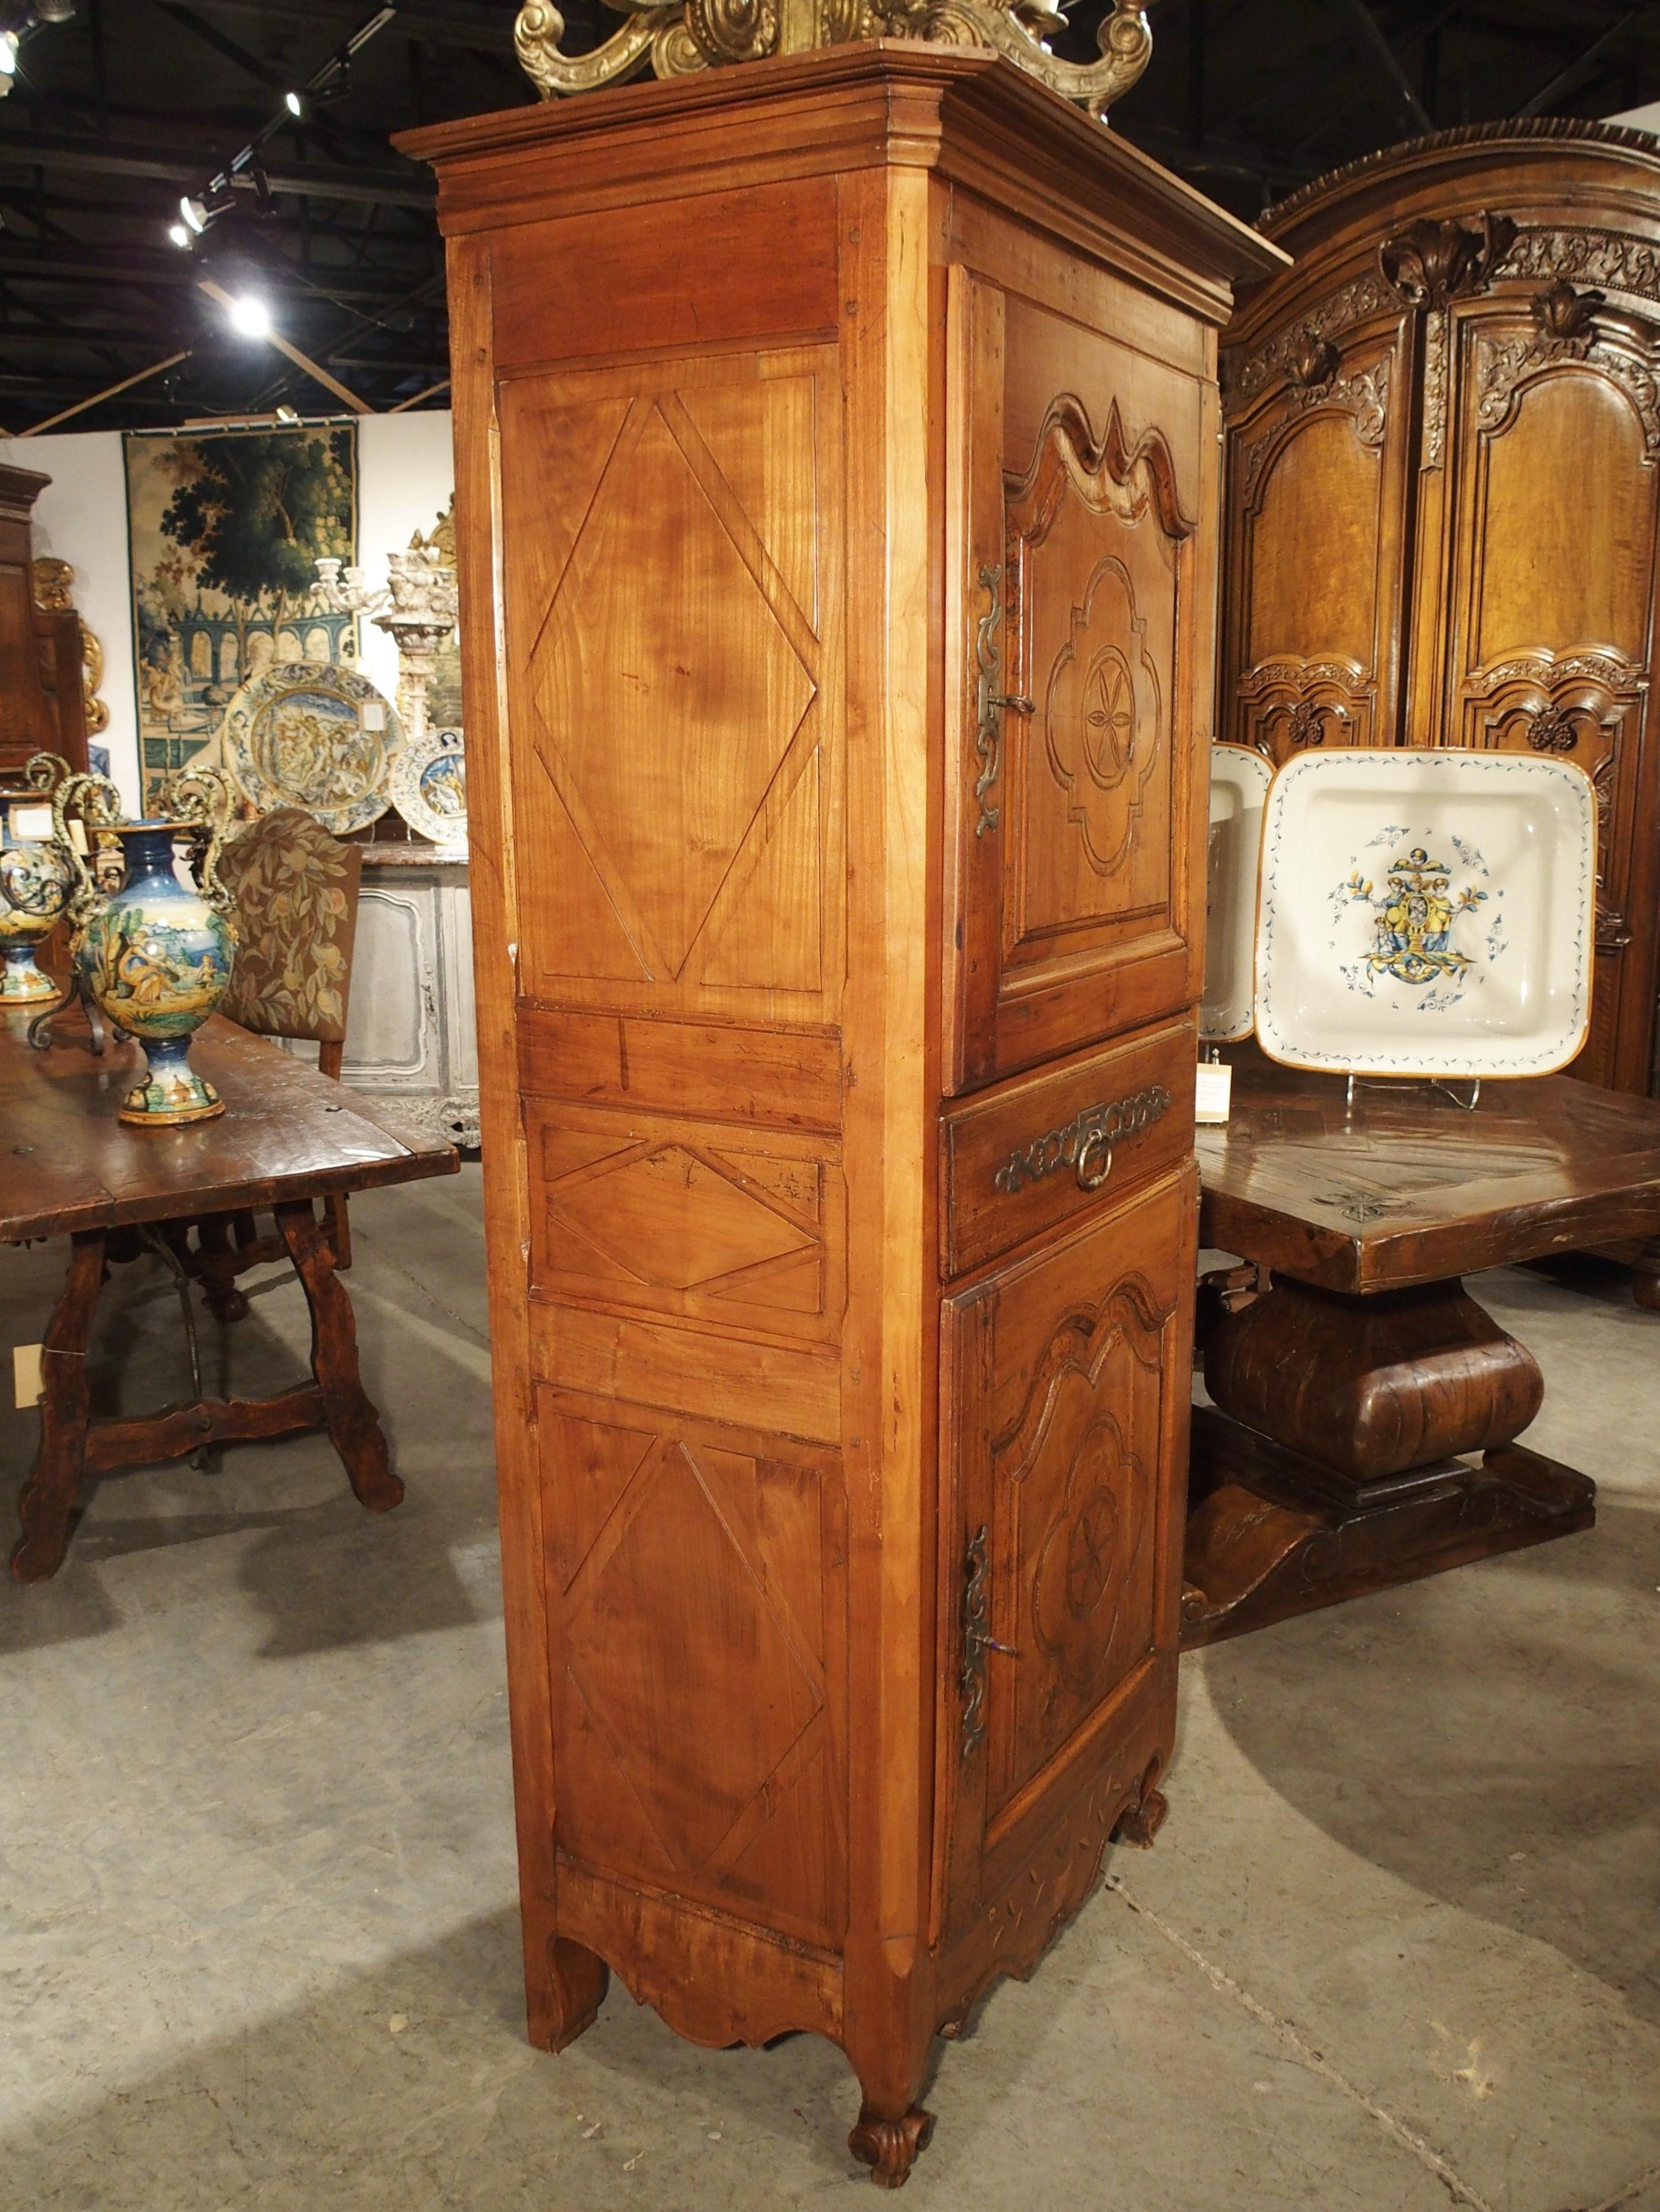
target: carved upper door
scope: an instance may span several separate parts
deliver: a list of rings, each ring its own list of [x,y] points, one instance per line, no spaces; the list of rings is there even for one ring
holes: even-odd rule
[[[945,1340],[952,1462],[941,1513],[946,1607],[941,1752],[950,1810],[948,1921],[965,1926],[990,1902],[1090,1777],[1109,1821],[1138,1791],[1142,1721],[1169,1689],[1159,1663],[1173,1664],[1176,1641],[1174,1576],[1179,1561],[1179,1488],[1184,1473],[1189,1347],[1180,1291],[1193,1255],[1195,1198],[1186,1170],[1036,1257],[1018,1261],[946,1304]]]
[[[1562,280],[1531,291],[1471,301],[1454,316],[1445,549],[1446,612],[1438,671],[1445,690],[1440,725],[1450,744],[1554,754],[1589,774],[1598,798],[1598,987],[1591,1038],[1579,1069],[1608,1081],[1620,1074],[1616,1027],[1621,968],[1633,939],[1633,856],[1639,824],[1639,773],[1650,697],[1660,492],[1660,328]],[[1625,1073],[1641,1086],[1646,1063],[1638,1058]]]
[[[1413,358],[1411,321],[1382,274],[1369,270],[1312,302],[1300,301],[1283,325],[1226,364],[1230,477],[1225,572],[1226,611],[1219,736],[1256,749],[1278,765],[1306,747],[1393,742],[1395,738]]]
[[[1116,342],[1037,312],[954,269],[952,361],[967,467],[954,569],[961,743],[955,804],[958,915],[953,945],[958,981],[954,1083],[969,1087],[1182,1006],[1196,991],[1189,858],[1209,672],[1199,626],[1211,560],[1209,480],[1201,481],[1201,387],[1165,370],[1158,379]]]

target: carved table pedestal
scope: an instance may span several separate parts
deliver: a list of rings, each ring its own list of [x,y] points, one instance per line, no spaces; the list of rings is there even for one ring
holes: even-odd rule
[[[1596,1490],[1589,1479],[1515,1441],[1540,1410],[1544,1386],[1536,1362],[1463,1289],[1462,1273],[1653,1231],[1660,1218],[1660,1105],[1560,1077],[1490,1086],[1472,1112],[1425,1085],[1362,1085],[1348,1106],[1341,1079],[1299,1073],[1247,1055],[1236,1066],[1231,1124],[1199,1133],[1204,1243],[1241,1255],[1248,1267],[1208,1280],[1199,1324],[1206,1385],[1214,1406],[1194,1411],[1183,1613],[1185,1649],[1344,1599],[1591,1526]]]

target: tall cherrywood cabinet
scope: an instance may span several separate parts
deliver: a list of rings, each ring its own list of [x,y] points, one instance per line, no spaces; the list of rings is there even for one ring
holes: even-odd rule
[[[1660,146],[1651,134],[1556,118],[1477,126],[1386,150],[1310,186],[1265,218],[1264,228],[1297,261],[1243,301],[1222,364],[1229,449],[1220,734],[1282,759],[1309,745],[1445,744],[1557,754],[1590,774],[1599,802],[1600,872],[1593,1026],[1574,1073],[1627,1090],[1651,1088],[1660,963],[1660,732],[1654,727],[1657,597],[1660,597]]]
[[[1190,1145],[1220,453],[1213,362],[1233,278],[1276,264],[1274,250],[1007,64],[978,51],[862,44],[444,126],[403,143],[437,165],[448,243],[483,1095],[507,1609],[531,2035],[557,2047],[588,2025],[611,1969],[683,2033],[712,2045],[813,2028],[846,2048],[864,2094],[853,2147],[891,2185],[915,2154],[925,2057],[997,1972],[1025,1972],[1088,1889],[1114,1826],[1149,1833],[1173,1730],[1196,1186]]]

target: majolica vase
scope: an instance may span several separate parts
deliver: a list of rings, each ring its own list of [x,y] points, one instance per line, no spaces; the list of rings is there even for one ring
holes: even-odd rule
[[[82,989],[113,1026],[143,1044],[148,1074],[124,1097],[119,1118],[137,1127],[161,1127],[207,1120],[225,1110],[216,1090],[189,1064],[189,1041],[219,1004],[228,984],[235,946],[230,896],[217,878],[216,861],[228,809],[228,794],[217,775],[204,771],[174,777],[165,792],[166,811],[160,818],[128,822],[116,819],[112,790],[99,779],[76,778],[58,800],[58,817],[77,800],[97,858],[93,870],[74,854],[79,884],[70,901],[75,969]],[[175,863],[176,847],[200,842],[207,835],[192,887]],[[119,889],[104,888],[102,863],[118,854],[123,865]],[[73,853],[66,837],[59,851]]]
[[[61,988],[39,967],[35,953],[64,915],[75,879],[70,866],[55,846],[51,799],[55,787],[70,776],[69,764],[54,755],[35,755],[24,769],[22,787],[0,790],[0,1010],[57,1000]]]

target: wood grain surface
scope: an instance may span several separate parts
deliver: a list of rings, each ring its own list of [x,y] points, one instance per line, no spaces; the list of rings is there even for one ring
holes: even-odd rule
[[[192,1044],[192,1064],[218,1089],[228,1110],[212,1121],[154,1132],[119,1123],[116,1109],[144,1064],[139,1046],[112,1044],[101,1058],[88,1051],[83,1024],[64,1020],[50,1050],[35,1051],[26,1042],[27,1014],[0,1014],[0,1242],[259,1206],[328,1191],[351,1191],[458,1171],[453,1147],[413,1130],[403,1130],[377,1105],[373,1113],[351,1091],[276,1047],[215,1016]]]

